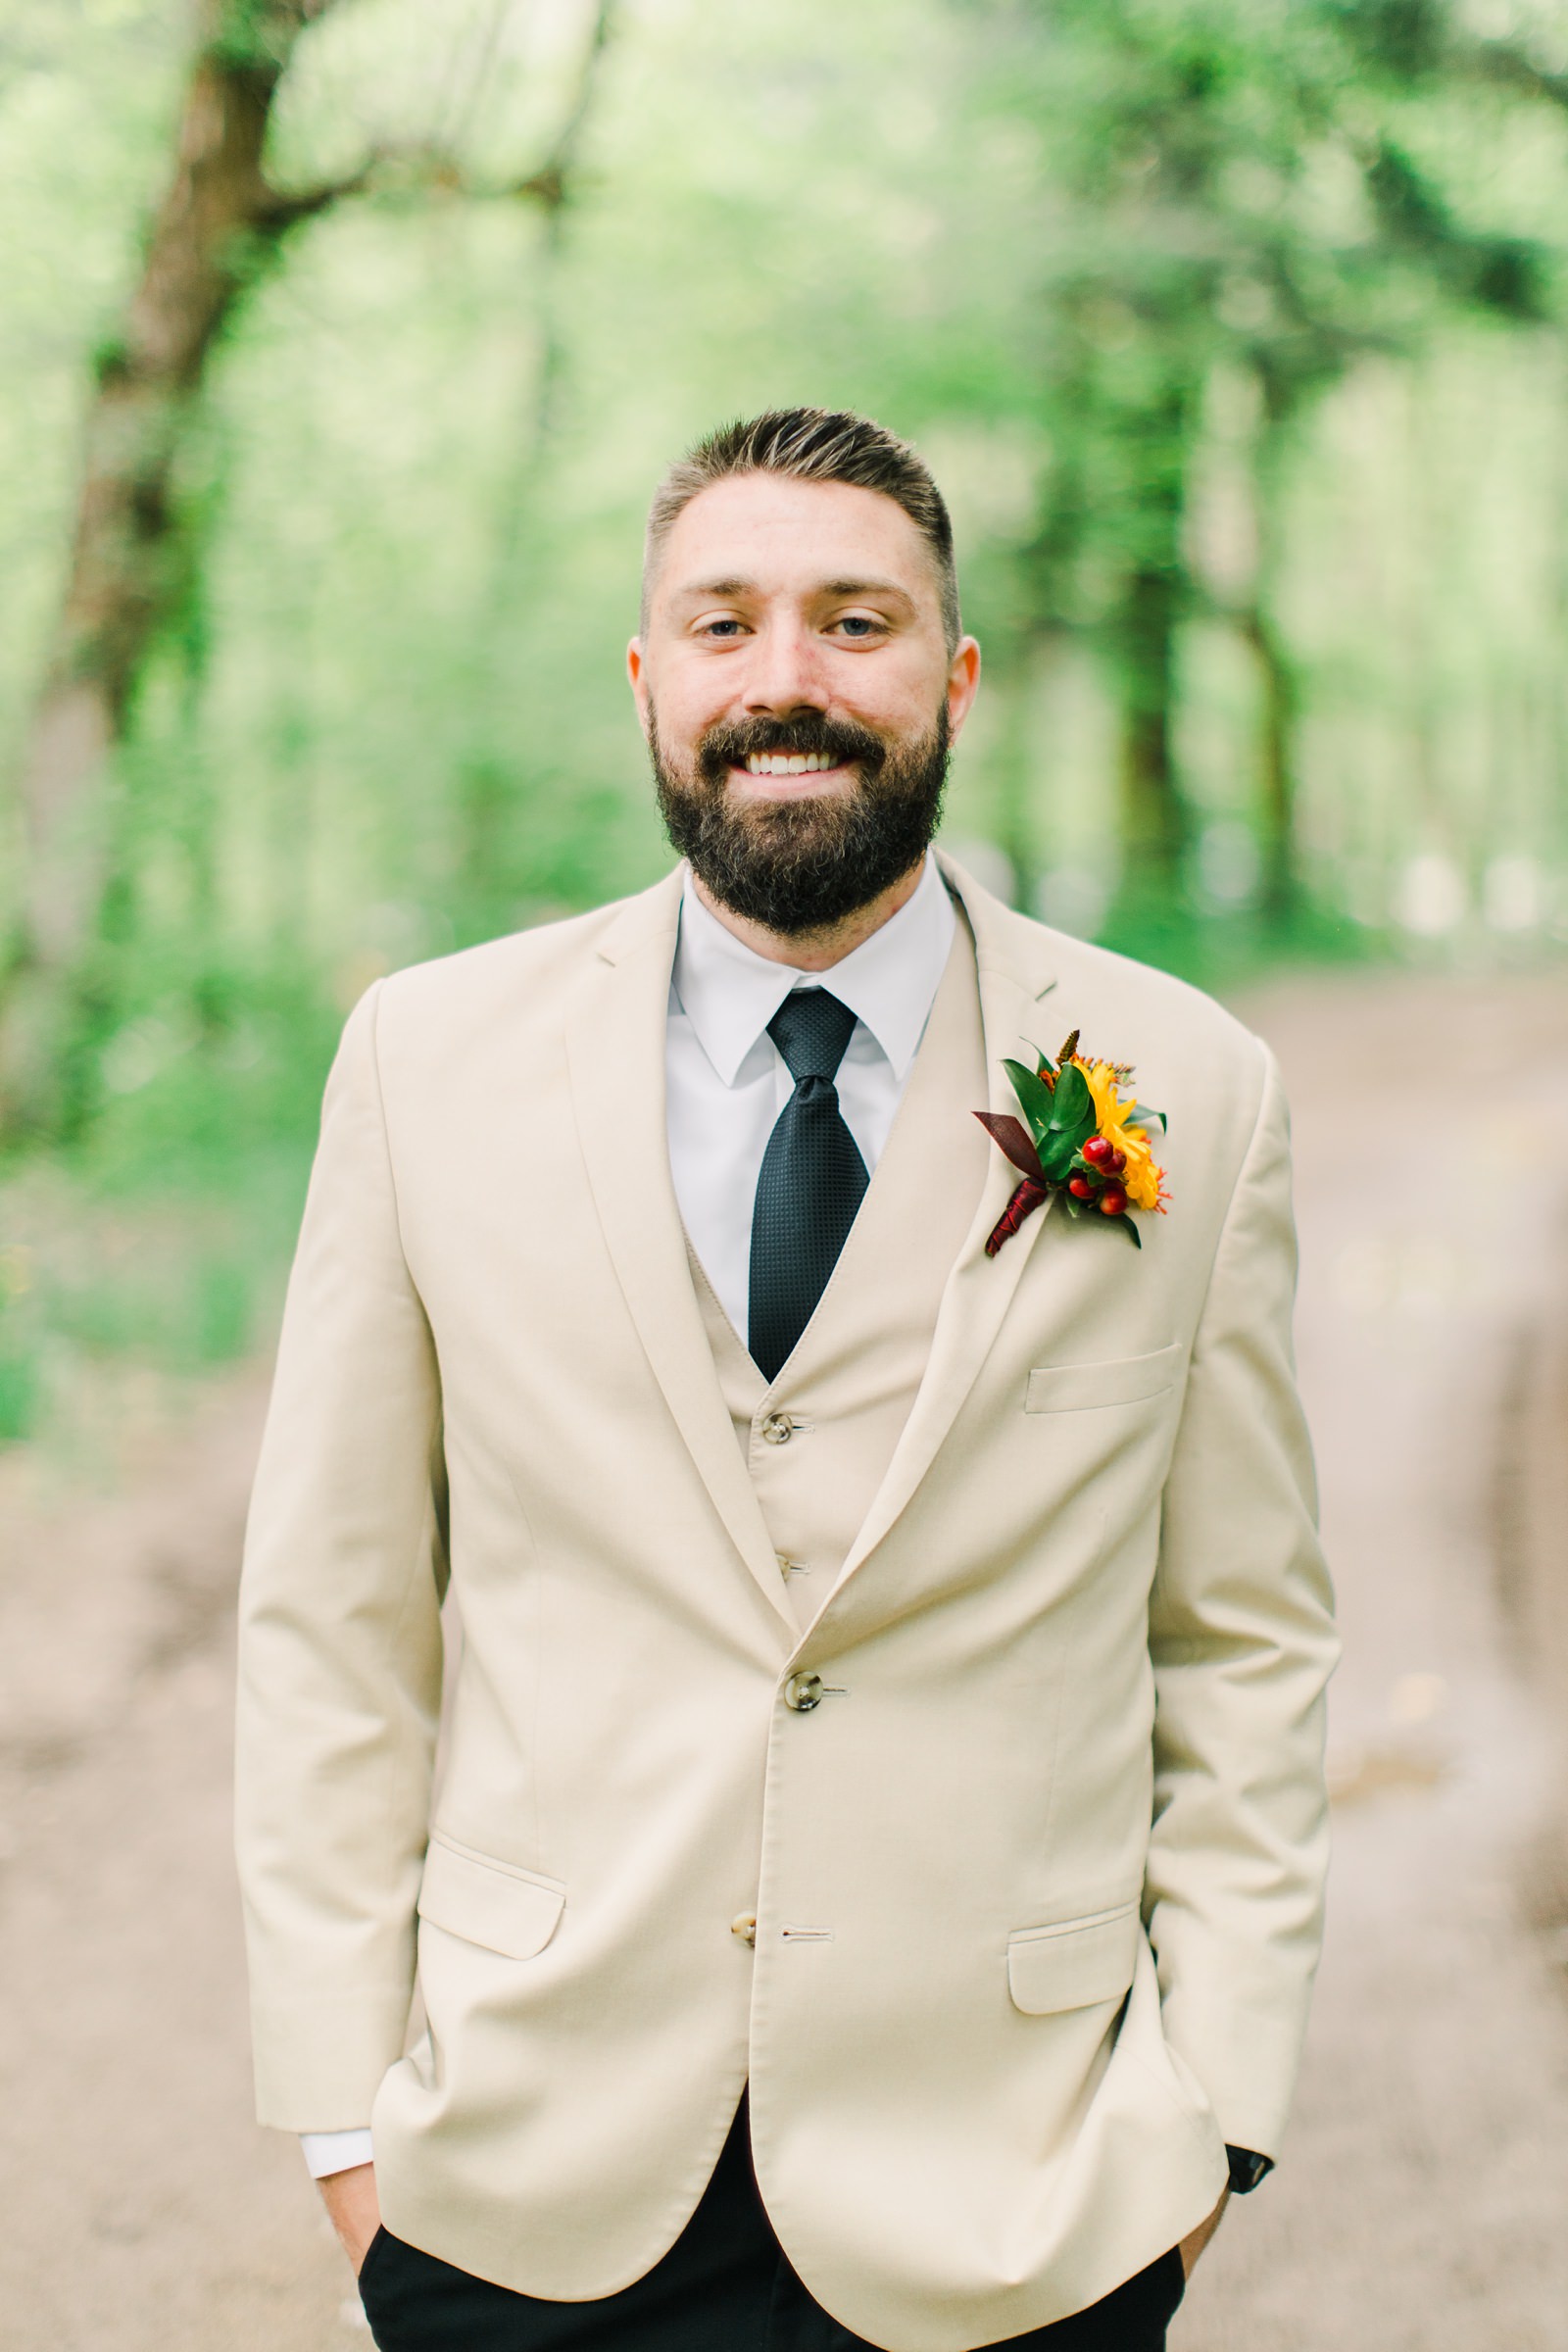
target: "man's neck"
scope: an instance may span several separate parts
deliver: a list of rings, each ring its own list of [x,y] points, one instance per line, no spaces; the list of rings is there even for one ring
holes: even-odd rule
[[[825,972],[858,948],[906,906],[918,888],[925,865],[924,857],[879,896],[835,923],[808,932],[783,935],[734,911],[714,897],[701,877],[693,873],[693,886],[702,904],[729,931],[760,956],[807,972]]]

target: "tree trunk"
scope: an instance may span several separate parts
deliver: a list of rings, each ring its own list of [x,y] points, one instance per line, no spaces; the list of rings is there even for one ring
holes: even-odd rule
[[[1120,823],[1124,891],[1132,896],[1150,888],[1172,894],[1179,888],[1186,828],[1177,785],[1173,747],[1179,584],[1172,568],[1161,565],[1140,569],[1129,583],[1119,633],[1121,649]]]
[[[1168,901],[1180,890],[1187,830],[1174,755],[1178,630],[1189,589],[1182,542],[1191,423],[1196,411],[1197,391],[1183,379],[1168,383],[1157,398],[1124,427],[1138,488],[1137,509],[1129,518],[1129,559],[1110,634],[1117,664],[1121,713],[1120,768],[1121,894],[1125,902]]]
[[[1282,492],[1295,406],[1289,387],[1264,382],[1262,386],[1261,416],[1253,457],[1256,569],[1250,605],[1242,616],[1242,628],[1258,663],[1261,700],[1257,753],[1264,911],[1273,922],[1290,919],[1299,903],[1300,881],[1297,845],[1297,747],[1300,694],[1296,668],[1276,618],[1278,584],[1282,569]]]
[[[1299,884],[1296,848],[1296,737],[1298,703],[1295,671],[1269,612],[1259,603],[1244,615],[1244,631],[1260,666],[1261,710],[1258,746],[1264,909],[1271,920],[1287,920],[1298,906]]]
[[[56,1098],[70,980],[94,933],[104,879],[104,795],[110,752],[122,735],[144,655],[185,585],[172,477],[185,420],[210,354],[236,299],[288,225],[325,201],[284,198],[264,177],[262,157],[273,96],[299,34],[332,0],[202,0],[195,57],[180,115],[173,176],[148,233],[143,268],[118,341],[101,357],[86,423],[84,464],[67,586],[20,772],[27,863],[0,1046],[0,1116],[7,1126],[47,1124]]]

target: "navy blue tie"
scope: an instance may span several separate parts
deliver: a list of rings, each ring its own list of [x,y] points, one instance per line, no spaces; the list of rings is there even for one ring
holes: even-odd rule
[[[767,1028],[796,1084],[769,1137],[757,1185],[751,1240],[749,1316],[749,1352],[771,1384],[805,1329],[831,1276],[870,1179],[840,1109],[835,1079],[858,1016],[826,989],[792,991]]]

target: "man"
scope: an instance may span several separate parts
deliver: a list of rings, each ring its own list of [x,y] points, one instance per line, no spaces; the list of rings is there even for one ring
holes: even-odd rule
[[[1288,1336],[1294,1270],[1284,1105],[1267,1051],[1193,991],[1014,915],[931,851],[949,750],[975,698],[979,649],[960,632],[947,510],[915,453],[860,417],[792,410],[719,432],[670,472],[654,503],[631,680],[680,870],[638,899],[394,976],[355,1010],[330,1082],[252,1515],[243,1595],[239,1806],[262,2120],[303,2133],[382,2347],[845,2348],[1155,2347],[1228,2189],[1258,2179],[1279,2147],[1318,1945],[1324,1839],[1320,1699],[1334,1651]],[[1018,1175],[972,1114],[1019,1111],[1002,1062],[1073,1031],[1169,1113],[1168,1216],[1053,1192],[998,1243]]]

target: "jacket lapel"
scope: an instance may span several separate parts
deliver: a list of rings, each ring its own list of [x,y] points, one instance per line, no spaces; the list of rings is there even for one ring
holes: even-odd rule
[[[983,1248],[1019,1179],[1000,1152],[994,1151],[980,1203],[943,1294],[926,1372],[888,1469],[834,1589],[835,1595],[886,1536],[916,1491],[973,1386],[1054,1206],[1050,1199],[991,1259]],[[973,931],[989,1080],[989,1110],[1015,1114],[1017,1105],[1001,1061],[1030,1045],[1043,1044],[1041,1002],[1054,986],[1040,931],[984,892],[953,860],[939,858],[945,877],[962,905]]]
[[[628,906],[596,948],[597,966],[566,1029],[573,1107],[593,1194],[608,1247],[643,1347],[685,1444],[728,1532],[793,1644],[799,1630],[782,1592],[777,1562],[721,1394],[692,1279],[669,1169],[665,1105],[665,1026],[681,894],[680,870]]]

